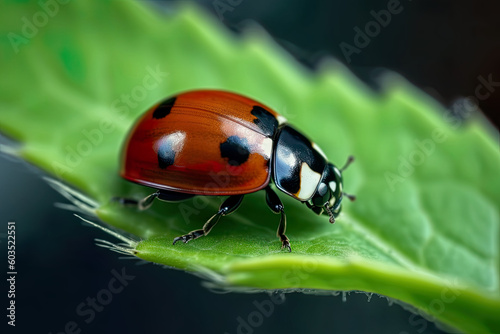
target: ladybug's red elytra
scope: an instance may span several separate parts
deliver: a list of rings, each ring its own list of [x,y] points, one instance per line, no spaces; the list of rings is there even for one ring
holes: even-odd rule
[[[267,206],[274,212],[281,215],[277,234],[284,248],[291,252],[290,241],[285,235],[286,218],[282,202],[270,185],[271,181],[280,191],[306,204],[314,213],[328,215],[330,222],[334,222],[340,211],[343,195],[353,198],[342,191],[342,172],[352,160],[351,156],[343,168],[339,169],[329,162],[320,148],[288,124],[285,118],[261,103],[235,93],[215,90],[197,90],[182,93],[167,99],[149,109],[135,124],[126,141],[122,153],[121,176],[130,181],[156,189],[154,193],[139,201],[121,198],[117,199],[123,204],[136,206],[143,211],[151,206],[155,198],[169,202],[178,202],[197,195],[208,196],[229,196],[221,205],[218,211],[199,229],[174,239],[173,244],[182,239],[184,243],[208,234],[221,217],[234,212],[242,202],[244,195],[265,189]]]

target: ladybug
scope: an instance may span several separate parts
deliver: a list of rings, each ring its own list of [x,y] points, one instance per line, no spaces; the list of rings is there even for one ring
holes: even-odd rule
[[[182,93],[164,100],[151,108],[137,121],[129,134],[122,151],[121,176],[127,180],[156,189],[154,193],[141,200],[117,198],[122,204],[136,206],[140,211],[149,208],[155,199],[170,202],[182,201],[195,196],[227,196],[216,213],[199,229],[175,238],[173,244],[181,240],[185,243],[208,234],[221,217],[232,213],[240,206],[245,195],[265,189],[267,206],[275,213],[281,215],[277,233],[284,249],[291,251],[290,241],[285,234],[286,218],[283,204],[271,186],[271,182],[282,192],[305,204],[317,215],[329,215],[329,221],[333,224],[340,211],[343,194],[354,200],[354,196],[343,193],[342,171],[354,160],[350,157],[344,167],[339,169],[329,162],[320,148],[287,123],[286,119],[268,107],[252,99],[235,93],[216,90],[195,90]]]

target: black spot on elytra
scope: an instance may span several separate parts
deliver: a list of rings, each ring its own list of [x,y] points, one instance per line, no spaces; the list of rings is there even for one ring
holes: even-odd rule
[[[259,106],[254,106],[250,113],[256,117],[253,121],[263,132],[267,137],[273,137],[277,130],[279,124],[276,118],[267,110]]]
[[[157,153],[158,159],[158,163],[160,168],[163,169],[167,168],[169,166],[174,164],[176,154],[172,147],[172,144],[167,142],[163,142],[160,146]]]
[[[162,102],[155,110],[153,114],[153,118],[157,119],[161,119],[168,115],[170,112],[175,103],[176,99],[176,97],[172,97]]]
[[[247,161],[250,155],[250,151],[247,139],[236,136],[230,136],[225,142],[220,144],[221,158],[228,158],[228,163],[233,166],[237,166],[241,165]]]

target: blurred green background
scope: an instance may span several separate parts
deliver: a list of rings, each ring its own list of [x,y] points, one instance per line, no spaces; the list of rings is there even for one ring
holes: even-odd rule
[[[65,201],[43,182],[38,171],[24,163],[0,157],[1,220],[4,225],[9,219],[17,222],[18,290],[18,326],[16,332],[63,333],[68,322],[77,321],[83,333],[143,332],[148,333],[180,332],[195,333],[238,333],[239,319],[248,319],[262,302],[270,299],[266,294],[215,294],[200,286],[200,279],[180,271],[168,270],[149,264],[138,267],[138,260],[123,260],[113,253],[94,246],[93,238],[109,239],[108,235],[80,223],[71,213],[53,207],[53,203]],[[479,76],[500,78],[499,58],[500,52],[499,24],[495,16],[499,8],[491,2],[439,1],[403,1],[403,12],[392,17],[392,22],[358,54],[353,54],[349,63],[339,46],[342,41],[353,45],[354,27],[361,26],[372,20],[371,11],[386,8],[388,1],[240,1],[208,1],[199,1],[209,12],[236,33],[252,22],[258,22],[285,48],[308,67],[314,68],[324,56],[333,55],[373,87],[377,88],[377,75],[382,67],[395,70],[448,106],[452,106],[455,97],[474,95]],[[350,293],[344,303],[341,297],[322,297],[303,294],[288,294],[284,303],[275,306],[273,314],[254,329],[254,333],[284,332],[293,333],[440,333],[433,324],[396,306],[388,306],[387,300],[374,296],[367,303],[367,295]],[[77,306],[106,288],[112,276],[111,270],[121,271],[124,266],[126,273],[135,277],[122,292],[113,296],[113,300],[88,325],[75,312]],[[487,99],[477,102],[492,120],[500,102],[500,93],[492,91]],[[169,11],[174,1],[156,1],[150,5]],[[0,243],[5,247],[5,228]],[[230,8],[226,11],[221,16],[221,8]],[[220,7],[222,3],[230,7]]]

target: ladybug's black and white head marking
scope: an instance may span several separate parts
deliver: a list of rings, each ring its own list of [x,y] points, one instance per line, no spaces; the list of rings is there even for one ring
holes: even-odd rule
[[[288,125],[284,125],[280,130],[276,143],[274,154],[274,173],[273,178],[276,185],[280,190],[304,203],[314,212],[319,215],[324,214],[329,216],[332,224],[341,211],[341,204],[343,196],[343,183],[341,171],[327,160],[326,156],[322,150],[316,144],[311,142],[303,135]]]
[[[327,163],[324,154],[314,148],[312,143],[303,135],[288,125],[282,127],[277,139],[274,154],[274,181],[278,189],[295,198],[301,201],[308,201],[315,193]]]

